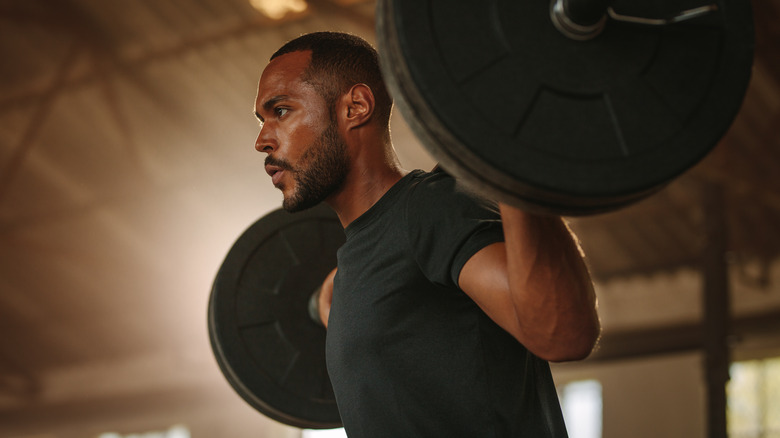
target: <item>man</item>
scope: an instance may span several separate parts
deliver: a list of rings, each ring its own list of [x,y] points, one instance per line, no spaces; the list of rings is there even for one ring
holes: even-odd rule
[[[325,202],[336,211],[348,238],[338,255],[338,269],[326,279],[320,299],[321,315],[328,329],[326,350],[328,368],[345,430],[350,437],[566,437],[547,361],[581,360],[591,352],[600,331],[592,285],[576,243],[560,218],[536,216],[506,205],[495,205],[463,189],[444,172],[403,171],[393,150],[388,126],[392,103],[381,77],[376,52],[363,40],[343,33],[314,33],[289,42],[273,55],[260,80],[255,108],[261,127],[255,149],[266,154],[266,170],[284,198],[283,207],[294,212]]]

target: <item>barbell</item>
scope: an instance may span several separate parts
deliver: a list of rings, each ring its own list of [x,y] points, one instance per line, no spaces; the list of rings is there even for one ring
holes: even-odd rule
[[[309,313],[310,299],[328,273],[336,267],[336,252],[345,239],[339,220],[329,207],[323,204],[295,215],[279,209],[259,219],[240,236],[228,252],[215,278],[208,306],[208,328],[212,349],[222,372],[236,392],[254,408],[271,418],[289,425],[304,428],[331,428],[340,426],[340,419],[325,363],[325,327]]]
[[[633,203],[655,192],[703,158],[726,132],[740,107],[750,76],[753,52],[752,12],[748,0],[721,0],[629,1],[613,0],[493,1],[478,3],[462,1],[379,0],[377,12],[377,41],[385,79],[402,115],[426,149],[452,175],[489,197],[538,212],[568,215],[586,215],[612,210]],[[586,28],[589,22],[595,27],[586,38],[565,29],[573,27]],[[574,19],[562,19],[569,8],[578,13]]]
[[[448,172],[484,195],[536,212],[569,215],[586,215],[617,209],[646,198],[702,159],[725,133],[739,109],[749,80],[753,53],[752,17],[749,0],[646,0],[641,2],[614,0],[493,1],[478,3],[462,0],[379,0],[377,4],[377,38],[383,74],[399,110],[423,144]],[[217,273],[208,306],[208,326],[212,349],[228,382],[250,405],[271,418],[298,428],[333,428],[341,424],[325,364],[325,330],[310,307],[316,289],[336,264],[336,252],[345,239],[339,220],[323,205],[294,215],[279,209],[258,220],[237,239]]]

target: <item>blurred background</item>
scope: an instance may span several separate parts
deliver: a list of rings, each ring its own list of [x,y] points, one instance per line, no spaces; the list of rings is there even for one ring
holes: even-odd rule
[[[303,431],[266,419],[237,396],[220,373],[208,342],[206,311],[212,280],[231,244],[257,218],[279,207],[282,200],[262,168],[263,156],[252,149],[258,128],[252,112],[257,81],[269,56],[284,42],[308,31],[335,30],[359,34],[374,43],[374,0],[0,0],[0,438],[241,437],[300,437]],[[780,437],[780,110],[780,0],[755,0],[756,54],[751,83],[743,107],[724,139],[704,161],[653,197],[618,212],[571,220],[587,255],[597,288],[605,334],[599,351],[584,362],[553,367],[573,437],[710,437],[720,412],[727,417],[730,437]],[[434,164],[396,112],[391,126],[395,146],[405,168],[431,169]],[[725,382],[730,374],[726,405],[711,406]]]

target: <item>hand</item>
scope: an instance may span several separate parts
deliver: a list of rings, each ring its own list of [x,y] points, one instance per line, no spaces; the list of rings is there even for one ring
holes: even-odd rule
[[[334,268],[326,277],[321,287],[318,297],[318,305],[319,315],[323,324],[327,329],[329,315],[333,296],[334,278],[338,268]]]

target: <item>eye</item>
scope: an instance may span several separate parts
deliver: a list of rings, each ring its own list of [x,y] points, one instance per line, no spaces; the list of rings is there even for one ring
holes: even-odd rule
[[[274,109],[275,114],[276,112],[277,117],[283,117],[289,110],[289,109],[281,107],[277,107],[275,108]]]

